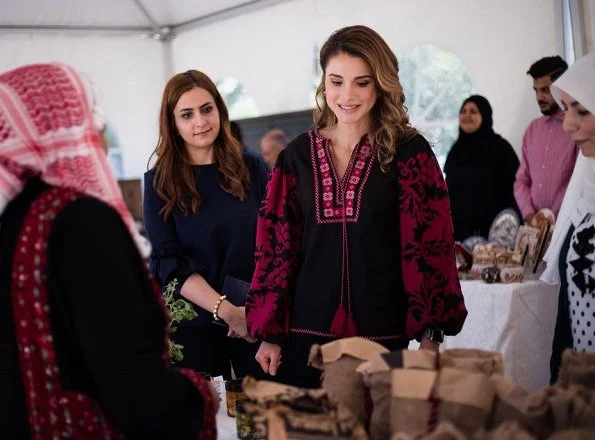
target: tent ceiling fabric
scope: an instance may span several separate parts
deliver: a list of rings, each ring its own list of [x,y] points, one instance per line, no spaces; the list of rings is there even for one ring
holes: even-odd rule
[[[261,0],[207,0],[199,1],[177,0],[51,0],[18,0],[0,2],[0,28],[17,30],[21,27],[31,33],[35,27],[43,28],[86,29],[108,29],[150,30],[159,27],[170,27],[175,29],[179,24],[183,25],[232,11],[255,6],[276,3],[271,1]]]

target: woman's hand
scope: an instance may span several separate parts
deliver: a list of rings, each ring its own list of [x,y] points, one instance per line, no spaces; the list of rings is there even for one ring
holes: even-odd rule
[[[262,368],[265,373],[275,376],[277,372],[279,366],[281,362],[281,347],[275,344],[269,343],[263,341],[260,346],[255,358]]]
[[[439,344],[435,342],[434,342],[427,338],[423,338],[421,341],[419,349],[429,350],[434,352],[437,353],[439,352]]]
[[[237,307],[227,301],[223,301],[219,308],[218,315],[228,324],[229,328],[228,336],[244,339],[249,342],[255,342],[255,340],[250,337],[247,330],[245,314],[245,307]]]

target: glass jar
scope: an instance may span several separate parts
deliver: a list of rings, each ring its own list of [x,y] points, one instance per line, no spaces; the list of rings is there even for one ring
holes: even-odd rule
[[[245,395],[242,390],[242,385],[243,379],[233,379],[225,381],[226,400],[227,406],[227,413],[229,417],[236,417],[236,402],[241,399],[245,399]]]
[[[257,434],[254,422],[251,416],[247,414],[243,405],[248,400],[242,399],[236,401],[236,433],[239,440],[260,440],[260,438]]]

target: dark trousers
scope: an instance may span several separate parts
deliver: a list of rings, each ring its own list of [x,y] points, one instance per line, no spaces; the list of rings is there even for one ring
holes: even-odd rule
[[[213,377],[222,375],[226,379],[230,379],[232,365],[236,377],[241,378],[249,375],[258,378],[262,377],[262,371],[255,358],[259,345],[258,343],[251,344],[241,339],[227,337],[227,328],[213,325],[208,327],[199,327],[181,326],[172,334],[174,342],[183,346],[182,352],[184,357],[182,361],[175,363],[179,367],[190,368],[200,372],[208,373]]]

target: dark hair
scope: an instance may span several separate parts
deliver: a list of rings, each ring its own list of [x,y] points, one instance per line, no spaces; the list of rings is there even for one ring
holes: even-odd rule
[[[231,134],[239,143],[243,145],[243,136],[241,126],[235,121],[230,121],[230,124]]]
[[[167,218],[175,206],[185,215],[197,213],[201,202],[201,197],[195,182],[190,159],[183,140],[177,130],[174,118],[174,108],[182,95],[196,87],[203,88],[212,95],[219,113],[220,129],[214,143],[214,160],[218,173],[219,184],[222,189],[243,201],[246,197],[250,180],[248,171],[241,154],[241,144],[232,137],[227,107],[215,85],[205,73],[193,70],[174,75],[167,83],[163,93],[159,118],[159,139],[154,153],[157,157],[153,185],[157,194],[165,203],[161,213]]]
[[[560,77],[568,68],[567,64],[561,57],[556,55],[557,56],[544,57],[532,64],[527,73],[529,75],[534,79],[549,76],[554,81]]]
[[[336,117],[327,105],[324,95],[326,68],[331,58],[341,53],[361,58],[371,69],[378,97],[372,112],[372,124],[369,135],[376,146],[381,167],[385,173],[395,156],[398,143],[404,139],[412,136],[417,132],[410,124],[406,108],[404,104],[405,98],[398,74],[399,69],[396,56],[382,37],[376,32],[370,28],[362,25],[344,27],[334,32],[323,45],[320,52],[320,63],[323,73],[321,81],[316,93],[316,107],[314,111],[314,122],[317,129],[333,126],[337,123]]]
[[[279,149],[282,149],[286,147],[288,143],[288,140],[284,130],[277,128],[273,128],[266,132],[264,136],[261,139],[261,143],[265,141],[269,141],[273,142],[274,146]]]
[[[480,95],[471,95],[470,97],[466,98],[463,102],[459,111],[460,114],[465,106],[469,101],[475,104],[482,118],[482,123],[478,131],[485,130],[492,130],[493,124],[493,111],[491,106],[488,100],[484,97]]]

